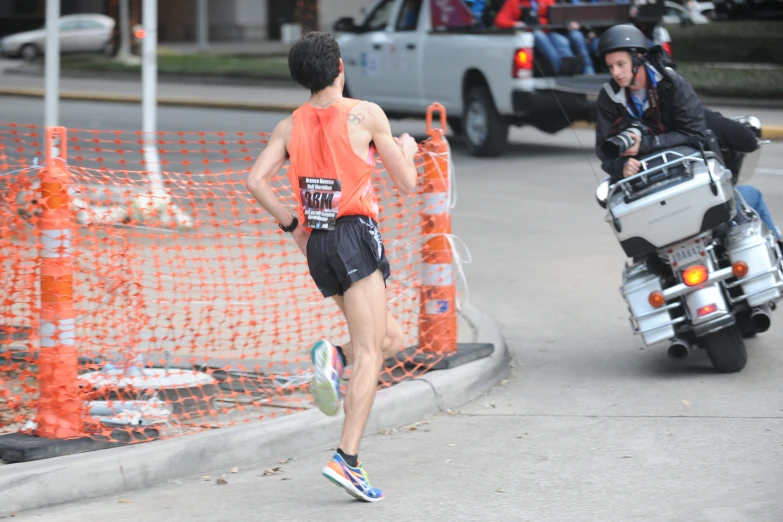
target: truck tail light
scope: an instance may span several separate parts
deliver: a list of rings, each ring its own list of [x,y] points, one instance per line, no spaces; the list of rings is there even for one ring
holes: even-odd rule
[[[527,78],[532,76],[533,62],[533,49],[529,48],[516,49],[514,56],[512,74],[513,78]]]

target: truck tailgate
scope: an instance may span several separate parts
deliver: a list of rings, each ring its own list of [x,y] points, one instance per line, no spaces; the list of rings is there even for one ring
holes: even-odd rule
[[[612,79],[609,74],[596,74],[598,75],[580,76],[575,76],[555,77],[552,86],[553,90],[578,94],[597,96],[604,84]]]

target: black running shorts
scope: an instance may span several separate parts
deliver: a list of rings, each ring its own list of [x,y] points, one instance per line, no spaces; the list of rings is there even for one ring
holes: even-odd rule
[[[380,233],[374,220],[365,216],[354,215],[337,218],[334,230],[312,230],[306,249],[309,270],[312,278],[325,298],[335,295],[343,295],[352,284],[370,275],[380,268],[385,282],[390,274],[390,267]]]

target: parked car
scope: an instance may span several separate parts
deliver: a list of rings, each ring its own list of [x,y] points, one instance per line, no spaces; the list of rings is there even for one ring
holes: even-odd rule
[[[102,52],[107,53],[111,52],[111,43],[115,22],[113,18],[100,14],[79,14],[62,16],[59,21],[59,39],[61,53]],[[46,43],[46,27],[44,26],[36,30],[23,32],[10,35],[0,40],[0,53],[7,56],[20,57],[29,60],[44,54]]]

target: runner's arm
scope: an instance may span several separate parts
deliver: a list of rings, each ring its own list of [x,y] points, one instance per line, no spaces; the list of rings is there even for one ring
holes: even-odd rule
[[[417,172],[414,162],[414,155],[403,152],[392,134],[390,125],[387,117],[381,108],[375,104],[369,102],[368,107],[369,118],[368,129],[383,164],[399,191],[406,195],[412,193],[416,187]]]
[[[277,198],[273,189],[269,184],[269,180],[278,173],[285,163],[287,156],[287,152],[284,139],[290,128],[289,119],[282,121],[275,127],[267,145],[258,157],[251,170],[246,183],[247,189],[260,205],[280,223],[284,226],[292,224],[292,214]]]

